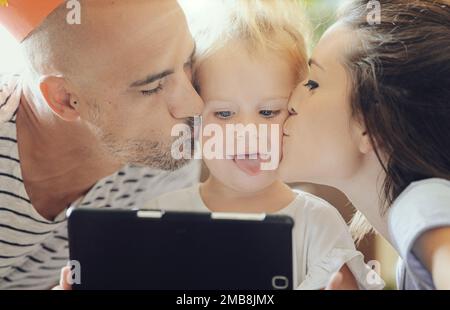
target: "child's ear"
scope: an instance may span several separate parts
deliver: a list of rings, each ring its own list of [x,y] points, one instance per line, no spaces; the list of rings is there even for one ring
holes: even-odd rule
[[[75,121],[79,119],[80,115],[78,111],[79,101],[76,95],[73,94],[69,89],[68,83],[63,77],[51,76],[46,76],[40,79],[40,89],[43,96],[46,102],[52,111],[62,119],[69,122]]]

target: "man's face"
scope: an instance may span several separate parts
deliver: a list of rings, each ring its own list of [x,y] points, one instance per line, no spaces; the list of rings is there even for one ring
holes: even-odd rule
[[[194,116],[202,113],[203,103],[193,88],[191,82],[191,70],[195,45],[186,23],[184,15],[177,2],[172,0],[136,1],[117,1],[113,4],[109,1],[99,1],[87,2],[82,18],[89,24],[90,33],[85,38],[79,78],[76,82],[80,99],[79,111],[81,119],[96,136],[103,147],[115,158],[125,163],[141,164],[172,171],[186,162],[173,160],[170,152],[172,143],[177,138],[169,136],[173,126],[178,123],[186,123]]]

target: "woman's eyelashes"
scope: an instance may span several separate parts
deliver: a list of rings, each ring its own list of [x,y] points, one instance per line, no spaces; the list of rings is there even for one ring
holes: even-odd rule
[[[305,84],[303,85],[308,88],[310,91],[315,89],[319,87],[319,85],[316,81],[310,80]]]

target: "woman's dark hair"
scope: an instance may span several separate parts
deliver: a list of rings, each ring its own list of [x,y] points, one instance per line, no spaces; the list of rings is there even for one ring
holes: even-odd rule
[[[343,11],[339,19],[356,36],[358,46],[348,51],[345,57],[345,65],[352,81],[350,92],[351,103],[354,117],[363,122],[375,148],[377,156],[385,171],[384,196],[383,206],[389,206],[411,182],[431,178],[450,179],[450,4],[448,0],[387,0],[375,1],[353,0]],[[381,6],[379,20],[369,23],[368,16],[371,12],[370,2],[378,2]],[[387,210],[382,207],[382,214]]]

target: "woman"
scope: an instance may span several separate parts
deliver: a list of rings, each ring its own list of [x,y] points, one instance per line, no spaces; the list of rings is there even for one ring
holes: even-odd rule
[[[380,24],[370,25],[367,20],[367,0],[354,0],[344,10],[337,23],[328,30],[319,43],[310,61],[310,75],[304,83],[300,84],[292,96],[290,104],[291,116],[285,124],[284,156],[280,169],[287,181],[304,181],[331,185],[343,191],[359,211],[351,224],[359,239],[370,229],[366,221],[392,244],[402,258],[397,277],[399,289],[450,289],[450,49],[450,9],[448,0],[381,0]]]

